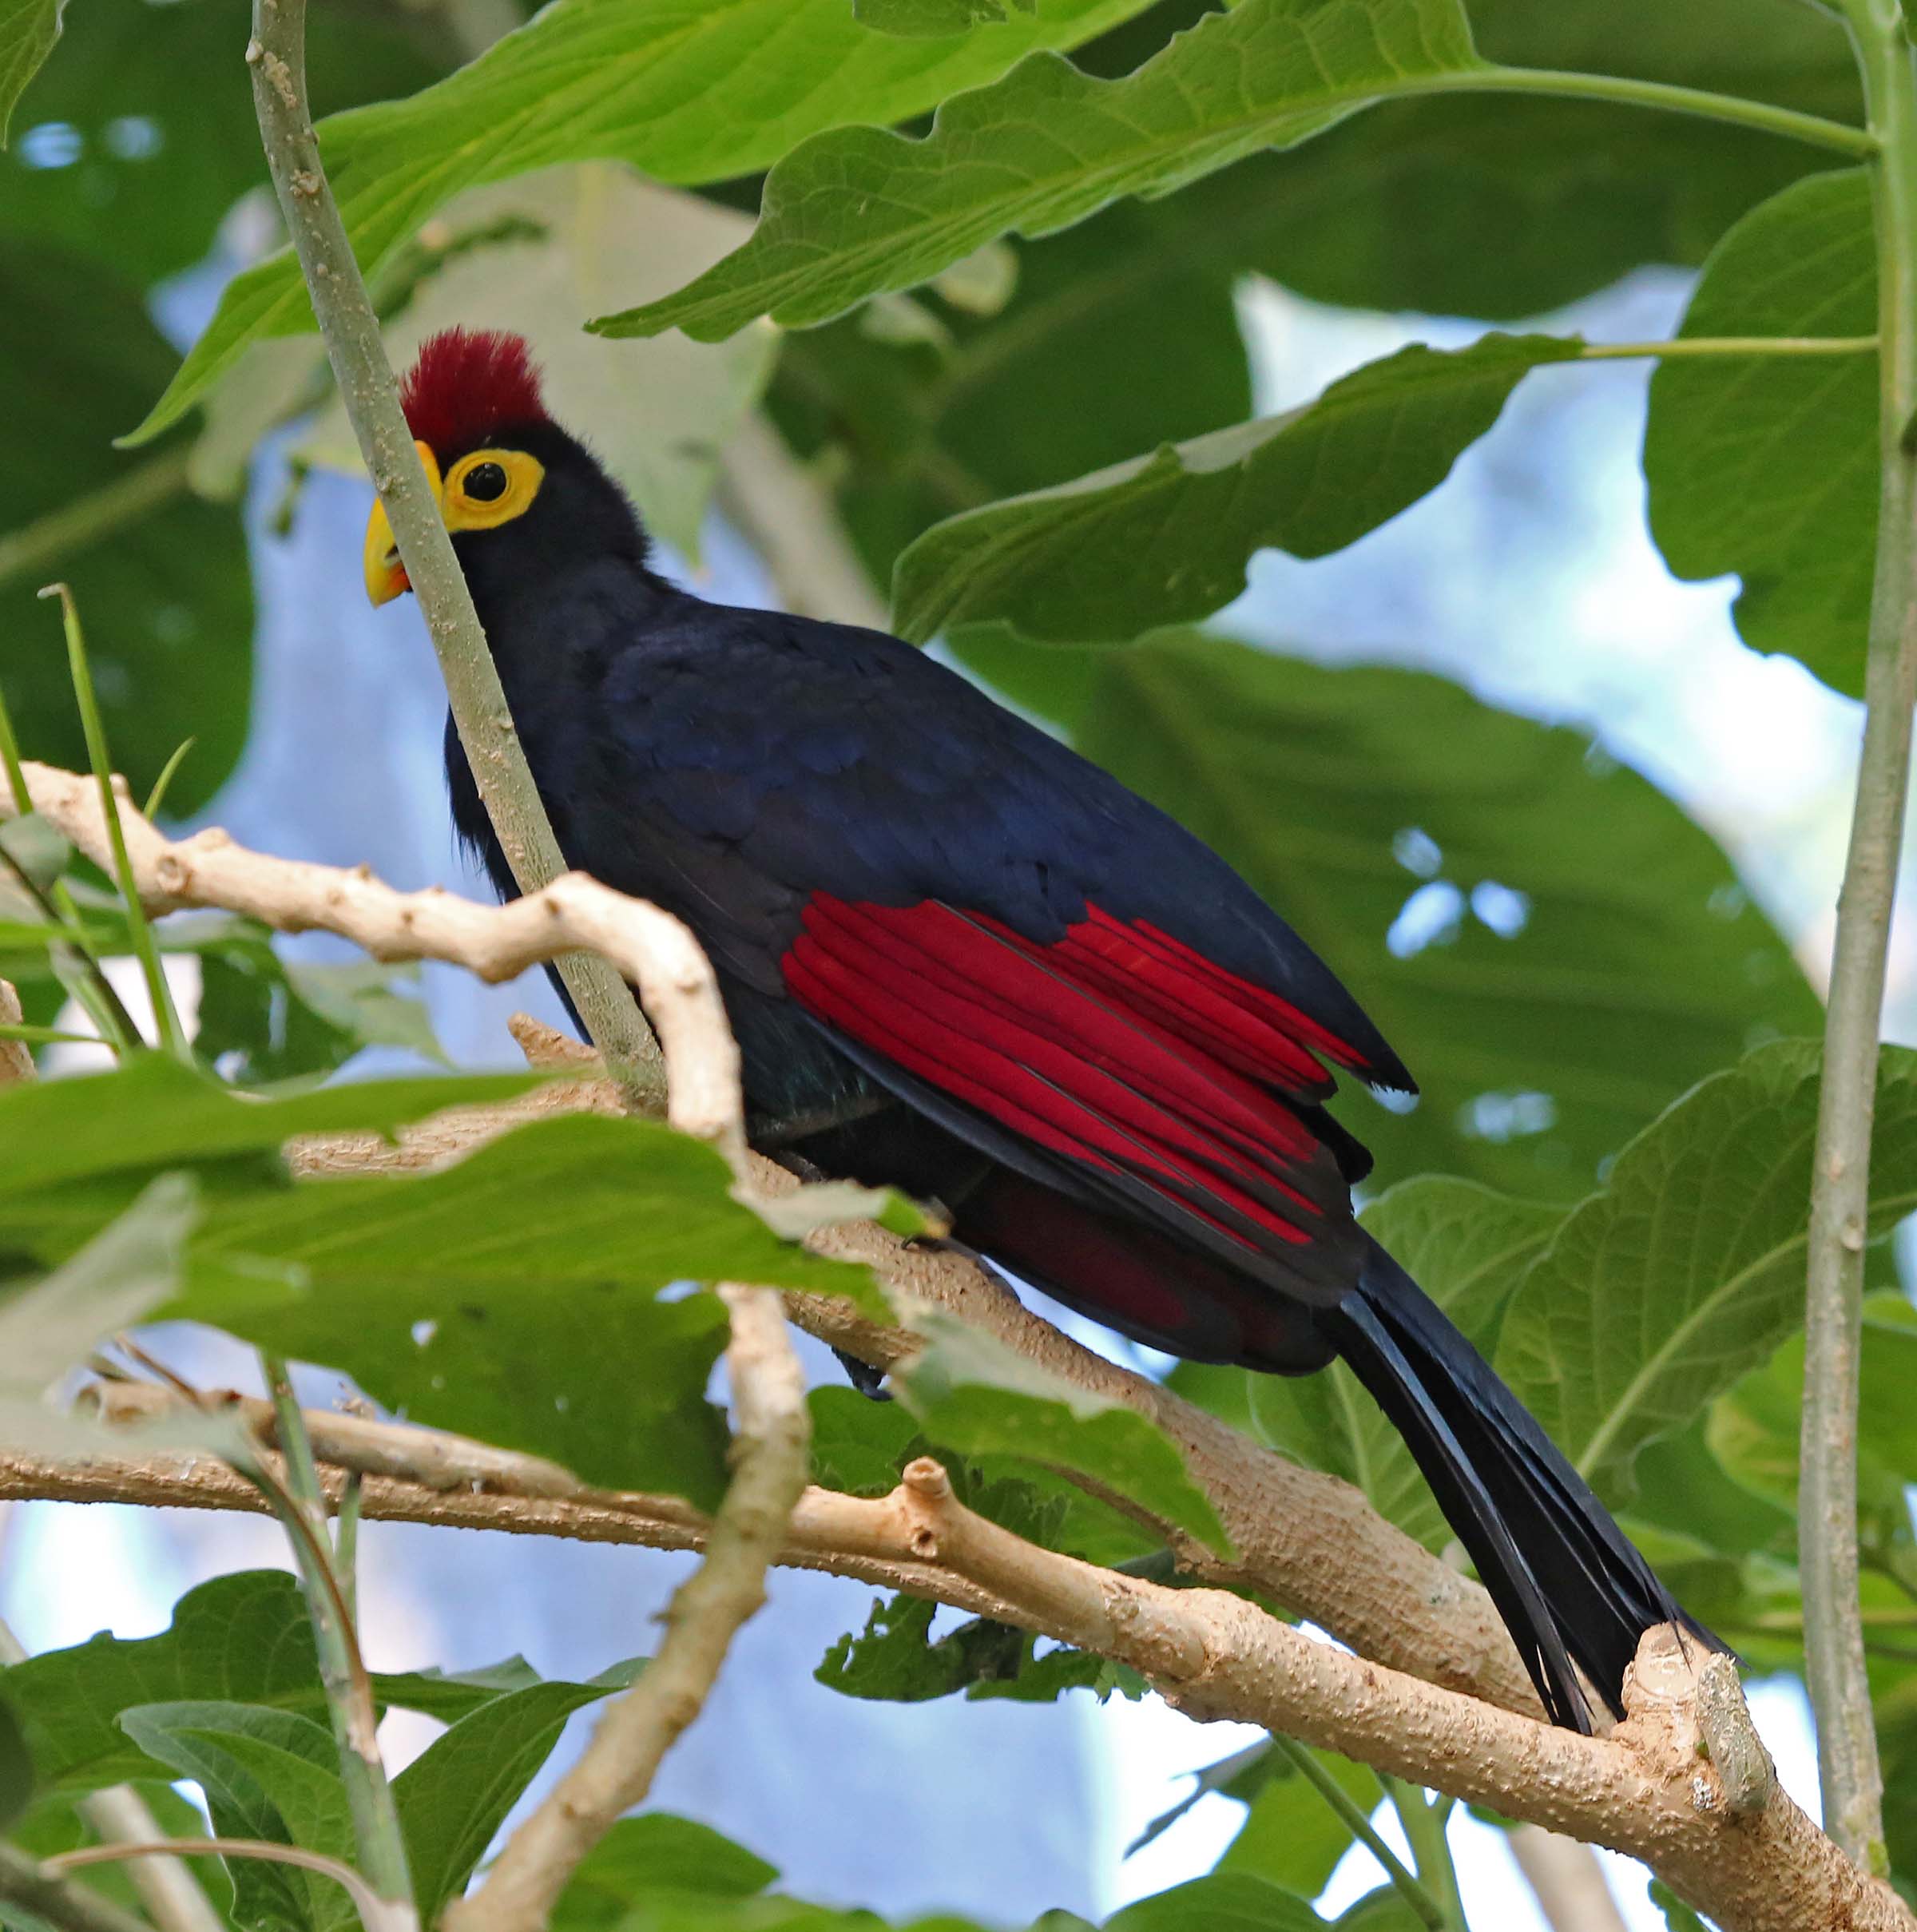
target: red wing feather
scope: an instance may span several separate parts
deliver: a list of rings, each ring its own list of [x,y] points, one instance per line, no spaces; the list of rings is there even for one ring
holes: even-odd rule
[[[1095,913],[1053,946],[1030,943],[997,922],[929,900],[908,908],[851,903],[820,894],[807,903],[801,931],[781,961],[789,990],[808,1010],[850,1038],[1054,1155],[1142,1185],[1251,1249],[1310,1242],[1323,1224],[1324,1163],[1318,1140],[1268,1085],[1305,1101],[1323,1097],[1332,1083],[1307,1045],[1278,1030],[1271,1014],[1285,1003],[1240,984],[1213,968],[1200,973],[1178,960],[1170,942]]]

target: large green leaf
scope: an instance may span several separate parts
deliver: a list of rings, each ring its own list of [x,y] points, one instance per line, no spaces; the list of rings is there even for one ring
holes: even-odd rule
[[[135,461],[114,453],[110,438],[177,363],[133,290],[97,263],[19,241],[0,239],[0,367],[10,371],[0,474],[0,532],[14,533],[111,490],[126,496],[126,508],[29,573],[0,583],[0,634],[7,640],[0,679],[26,754],[73,768],[88,765],[57,605],[35,601],[38,587],[55,574],[70,583],[77,600],[113,760],[141,798],[183,739],[197,740],[169,795],[173,811],[188,812],[208,799],[236,761],[247,730],[253,605],[245,541],[236,513],[188,496],[181,453]]]
[[[1139,1901],[1107,1920],[1105,1932],[1320,1932],[1324,1922],[1304,1899],[1264,1879],[1244,1872],[1220,1871]]]
[[[755,1213],[731,1198],[729,1171],[714,1149],[654,1122],[574,1114],[534,1123],[487,1144],[451,1167],[431,1175],[331,1179],[211,1204],[195,1251],[192,1284],[166,1311],[212,1323],[280,1353],[343,1370],[373,1397],[415,1419],[558,1459],[593,1482],[685,1494],[709,1506],[723,1493],[727,1431],[704,1389],[726,1333],[723,1309],[712,1297],[669,1293],[677,1283],[731,1279],[870,1298],[867,1271],[820,1259],[775,1236]]]
[[[1878,358],[1869,355],[1666,359],[1653,379],[1644,455],[1652,531],[1673,573],[1681,577],[1741,577],[1734,615],[1744,641],[1758,650],[1791,653],[1838,689],[1861,693],[1875,552],[1878,484]],[[1711,255],[1684,319],[1683,336],[1861,336],[1876,330],[1877,281],[1868,181],[1861,169],[1816,176],[1788,188],[1742,220]]]
[[[0,0],[0,149],[6,147],[12,112],[25,88],[52,50],[60,34],[64,0]]]
[[[1339,380],[1310,406],[1206,435],[1054,488],[988,506],[935,526],[899,558],[895,581],[895,625],[903,637],[923,641],[947,626],[999,620],[1026,637],[1055,641],[1124,641],[1150,628],[1209,615],[1242,591],[1251,554],[1268,545],[1312,557],[1346,546],[1442,483],[1461,451],[1492,426],[1517,382],[1538,363],[1575,357],[1578,345],[1563,338],[1492,335],[1459,352],[1411,346]]]
[[[1485,1354],[1490,1354],[1502,1308],[1561,1222],[1561,1211],[1551,1205],[1513,1200],[1466,1181],[1429,1176],[1395,1187],[1365,1211],[1363,1222]],[[1454,1536],[1403,1439],[1343,1362],[1307,1377],[1248,1376],[1252,1418],[1262,1438],[1295,1460],[1340,1476],[1361,1490],[1379,1513],[1431,1548],[1442,1549]]]
[[[1247,0],[1231,12],[1209,15],[1133,73],[1117,81],[1091,78],[1055,54],[1034,54],[994,85],[946,101],[923,141],[863,127],[820,136],[795,150],[768,177],[760,224],[746,246],[677,295],[594,323],[609,334],[650,334],[675,325],[701,339],[719,339],[762,314],[792,327],[824,322],[875,293],[912,287],[1008,231],[1037,236],[1066,226],[1126,194],[1165,194],[1265,148],[1293,145],[1382,97],[1423,90],[1482,68],[1457,0]]]
[[[1014,695],[1066,719],[1081,750],[1169,811],[1228,859],[1356,992],[1420,1081],[1424,1097],[1411,1113],[1389,1112],[1356,1095],[1340,1104],[1340,1117],[1379,1152],[1380,1181],[1424,1171],[1453,1172],[1518,1192],[1578,1198],[1603,1160],[1686,1085],[1736,1059],[1762,1030],[1814,1031],[1818,1010],[1794,962],[1709,839],[1643,779],[1592,754],[1582,733],[1542,726],[1484,705],[1445,680],[1391,669],[1329,670],[1204,637],[1168,636],[1123,652],[1002,651],[986,668],[1030,672]]]
[[[351,1806],[339,1770],[338,1748],[329,1730],[312,1717],[288,1710],[219,1700],[153,1703],[121,1712],[121,1728],[148,1755],[200,1785],[217,1836],[299,1846],[351,1866],[355,1860],[355,1843]],[[356,1922],[353,1902],[339,1882],[298,1867],[237,1856],[228,1862],[234,1889],[233,1918],[248,1932],[333,1932]]]
[[[730,1899],[750,1898],[762,1891],[780,1875],[775,1867],[707,1826],[664,1812],[621,1819],[603,1836],[579,1864],[553,1910],[553,1923],[569,1932],[610,1932],[646,1894],[663,1890]]]
[[[67,1235],[66,1252],[93,1230],[75,1228],[65,1190],[85,1189],[84,1206],[113,1200],[123,1206],[157,1173],[274,1155],[286,1140],[304,1134],[387,1133],[446,1109],[510,1099],[537,1084],[524,1075],[427,1077],[347,1083],[268,1102],[241,1095],[162,1055],[147,1053],[111,1073],[0,1089],[0,1252],[9,1242],[37,1252],[54,1248]]]
[[[1321,1794],[1273,1748],[1273,1773],[1252,1797],[1246,1819],[1216,1867],[1219,1871],[1249,1874],[1308,1898],[1321,1893],[1352,1841],[1351,1832]],[[1375,1772],[1332,1751],[1313,1751],[1318,1764],[1367,1816],[1381,1802],[1383,1792]]]
[[[1761,1049],[1687,1094],[1621,1152],[1602,1189],[1572,1212],[1527,1276],[1507,1314],[1497,1362],[1502,1375],[1601,1494],[1615,1502],[1629,1497],[1636,1453],[1646,1443],[1687,1423],[1748,1370],[1766,1360],[1802,1321],[1804,1265],[1820,1056],[1808,1042],[1781,1041]],[[1917,1052],[1885,1049],[1875,1115],[1871,1231],[1879,1237],[1917,1208]]]
[[[453,76],[409,99],[331,117],[321,127],[322,151],[357,254],[369,272],[387,261],[427,216],[461,190],[571,160],[624,160],[657,180],[680,184],[719,181],[762,169],[806,136],[853,121],[889,122],[923,113],[955,90],[987,82],[1031,49],[1072,46],[1138,10],[1142,0],[1042,0],[1034,10],[950,39],[901,38],[862,26],[843,0],[560,0]],[[254,339],[312,328],[311,310],[295,263],[284,253],[236,278],[177,378],[136,434],[144,440],[177,420]]]
[[[51,165],[7,168],[0,204],[0,233],[88,254],[137,289],[200,261],[214,244],[218,225],[239,198],[264,181],[259,130],[248,87],[233,65],[249,34],[249,0],[85,0],[68,10],[62,39],[20,105],[19,126],[52,125],[65,132]],[[323,111],[412,93],[439,71],[419,45],[435,34],[408,31],[410,21],[356,10],[319,6],[307,19],[307,58],[311,96]],[[142,408],[153,391],[134,389],[132,406]],[[116,434],[132,419],[121,412],[111,426]]]
[[[1917,1326],[1910,1303],[1899,1292],[1873,1296],[1867,1305],[1859,1359],[1859,1406],[1857,1448],[1859,1509],[1867,1545],[1883,1545],[1910,1533],[1907,1486],[1917,1477],[1917,1413],[1910,1396],[1917,1383]],[[1732,1477],[1783,1511],[1795,1512],[1798,1501],[1805,1346],[1801,1333],[1787,1339],[1768,1362],[1748,1374],[1712,1406],[1706,1438],[1717,1462]]]
[[[395,1779],[393,1787],[422,1926],[435,1926],[444,1906],[460,1891],[505,1818],[554,1749],[570,1716],[616,1688],[613,1681],[581,1685],[558,1682],[535,1684],[490,1700],[456,1723]]]
[[[926,1341],[903,1381],[902,1394],[931,1442],[971,1456],[1012,1457],[1085,1476],[1222,1552],[1229,1549],[1228,1538],[1207,1496],[1192,1482],[1178,1450],[1153,1423],[1131,1409],[1075,1388],[980,1331],[934,1311],[915,1320]]]

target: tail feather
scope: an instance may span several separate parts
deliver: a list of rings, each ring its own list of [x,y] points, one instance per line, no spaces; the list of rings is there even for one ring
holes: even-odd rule
[[[1372,1242],[1357,1284],[1321,1321],[1347,1363],[1403,1437],[1494,1599],[1553,1722],[1588,1732],[1592,1718],[1579,1669],[1615,1714],[1622,1716],[1622,1680],[1644,1632],[1665,1622],[1682,1627],[1715,1650],[1724,1647],[1684,1612],[1567,1459],[1462,1334],[1382,1248]]]

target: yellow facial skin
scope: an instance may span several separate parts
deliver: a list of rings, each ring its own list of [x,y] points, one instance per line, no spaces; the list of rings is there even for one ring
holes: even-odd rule
[[[494,528],[522,514],[536,497],[545,476],[544,465],[526,452],[506,449],[480,449],[462,458],[443,479],[436,457],[429,446],[419,441],[415,446],[449,533]],[[367,524],[363,558],[364,580],[369,601],[377,607],[411,588],[396,549],[383,504],[375,502]]]

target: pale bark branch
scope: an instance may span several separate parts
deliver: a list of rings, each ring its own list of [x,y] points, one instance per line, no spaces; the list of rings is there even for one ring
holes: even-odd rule
[[[1514,1859],[1531,1889],[1551,1932],[1629,1932],[1595,1853],[1588,1844],[1526,1823],[1508,1833],[1507,1841]]]
[[[1789,1932],[1839,1924],[1858,1932],[1913,1932],[1917,1919],[1894,1894],[1853,1866],[1780,1791],[1758,1811],[1742,1811],[1721,1779],[1699,1713],[1700,1653],[1661,1628],[1647,1636],[1625,1687],[1628,1718],[1606,1737],[1583,1737],[1393,1671],[1306,1636],[1241,1597],[1211,1589],[1169,1589],[1038,1548],[960,1506],[938,1464],[921,1458],[890,1495],[870,1501],[812,1488],[802,1491],[787,1529],[768,1534],[779,1561],[907,1589],[1132,1665],[1193,1716],[1249,1721],[1550,1830],[1606,1845],[1641,1859],[1728,1932]],[[518,1496],[368,1476],[363,1506],[367,1516],[678,1549],[704,1549],[712,1525],[681,1500],[629,1495]],[[0,1494],[258,1509],[257,1493],[222,1467],[176,1453],[65,1462],[0,1455]],[[408,1429],[314,1414],[308,1422],[317,1454],[358,1450],[396,1469]],[[435,1484],[455,1479],[463,1449],[439,1441],[423,1448],[419,1465]],[[103,1399],[137,1412],[174,1398],[109,1385]],[[534,1462],[538,1483],[550,1489],[550,1466]]]
[[[412,442],[372,305],[327,179],[306,94],[304,0],[254,0],[253,37],[245,51],[268,165],[347,415],[383,506],[438,657],[458,732],[492,826],[522,892],[547,888],[566,867],[529,768],[471,596]],[[574,1003],[625,1093],[637,1105],[657,1075],[657,1049],[625,983],[590,954],[557,962]]]
[[[578,1863],[621,1814],[645,1799],[664,1755],[703,1707],[740,1627],[764,1603],[764,1574],[784,1545],[795,1507],[806,1487],[810,1424],[803,1376],[791,1345],[778,1295],[766,1290],[728,1284],[719,1289],[732,1318],[727,1359],[733,1402],[735,1474],[705,1538],[705,1561],[674,1593],[666,1613],[666,1637],[636,1684],[607,1707],[584,1754],[509,1840],[478,1889],[447,1909],[447,1932],[540,1932]]]

